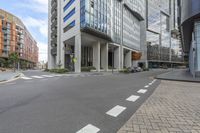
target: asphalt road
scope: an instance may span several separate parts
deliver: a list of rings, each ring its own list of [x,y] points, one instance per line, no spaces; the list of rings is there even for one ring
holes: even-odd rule
[[[0,133],[75,133],[79,131],[79,133],[116,133],[152,93],[156,87],[160,84],[159,80],[155,81],[152,85],[148,85],[154,80],[152,77],[163,72],[164,71],[153,71],[131,74],[100,75],[74,76],[60,76],[60,75],[48,77],[49,73],[46,73],[38,71],[31,71],[25,72],[26,79],[21,79],[5,84],[0,84]],[[118,112],[119,108],[110,114],[119,112],[116,117],[107,114],[109,111],[118,105],[125,110]],[[137,100],[133,102],[125,100],[132,95],[139,96]],[[141,89],[145,89],[148,91],[143,94],[136,92]],[[40,75],[48,75],[45,77]],[[90,131],[86,129],[90,127]],[[86,126],[89,124],[92,126]]]

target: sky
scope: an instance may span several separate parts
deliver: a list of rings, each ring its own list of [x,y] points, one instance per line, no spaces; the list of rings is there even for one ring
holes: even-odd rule
[[[39,48],[39,61],[47,61],[47,53],[48,35],[48,0],[0,0],[0,8],[9,12],[21,19],[31,34],[37,42],[37,44]]]

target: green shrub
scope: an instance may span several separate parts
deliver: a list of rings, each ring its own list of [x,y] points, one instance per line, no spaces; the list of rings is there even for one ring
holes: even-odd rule
[[[92,66],[87,66],[89,67],[81,67],[81,71],[84,72],[90,72],[92,70],[96,70],[96,68]]]
[[[143,71],[149,71],[149,68],[143,68]]]
[[[69,70],[67,69],[50,69],[49,72],[62,74],[65,73],[69,72]]]
[[[128,69],[124,69],[119,71],[121,73],[126,73],[126,74],[130,73],[130,70]]]
[[[108,69],[117,69],[112,67],[113,66],[108,66]]]

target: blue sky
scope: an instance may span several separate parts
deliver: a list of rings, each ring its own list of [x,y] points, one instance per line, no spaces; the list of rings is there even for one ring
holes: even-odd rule
[[[0,4],[0,8],[9,12],[20,18],[34,38],[37,41],[39,49],[39,61],[47,61],[47,51],[48,33],[48,0],[1,0]]]

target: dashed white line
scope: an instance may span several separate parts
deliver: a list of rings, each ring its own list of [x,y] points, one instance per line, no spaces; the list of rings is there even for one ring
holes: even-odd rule
[[[41,79],[45,77],[37,76],[31,76],[34,78]]]
[[[21,79],[28,80],[32,79],[33,78],[25,77],[21,77]]]
[[[51,78],[55,76],[49,75],[41,75],[44,77]]]
[[[151,82],[154,83],[158,80],[155,79]]]
[[[92,125],[93,124],[88,124],[88,125],[76,132],[77,133],[97,133],[101,130],[100,129]]]
[[[148,84],[150,85],[154,84],[152,83],[152,82]]]
[[[145,87],[144,85],[144,88],[148,88],[149,86],[150,85],[146,85]]]
[[[139,99],[140,96],[133,95],[131,96],[125,100],[128,100],[126,101],[134,102]]]
[[[118,105],[116,106],[107,112],[106,113],[106,114],[111,116],[116,117],[123,112],[126,108],[127,107],[120,106]]]
[[[143,94],[147,92],[147,90],[145,89],[140,89],[140,90],[136,92],[138,93],[142,93]]]

